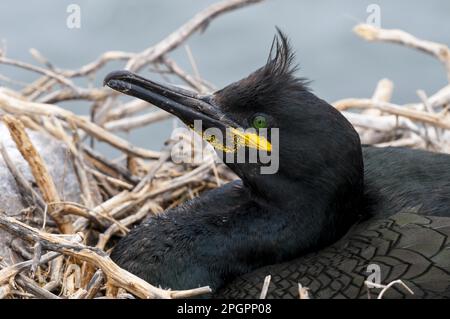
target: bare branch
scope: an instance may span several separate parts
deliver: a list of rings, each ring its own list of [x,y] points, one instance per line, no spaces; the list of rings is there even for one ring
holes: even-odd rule
[[[240,8],[244,6],[260,2],[263,0],[224,0],[223,2],[215,3],[197,14],[191,19],[172,33],[159,43],[143,51],[128,61],[126,69],[137,72],[145,65],[158,59],[163,55],[179,46],[183,42],[193,33],[198,30],[206,27],[209,22],[216,17],[227,12]]]

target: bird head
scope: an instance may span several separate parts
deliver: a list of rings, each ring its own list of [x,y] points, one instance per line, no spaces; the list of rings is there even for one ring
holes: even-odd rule
[[[170,85],[158,83],[127,71],[119,71],[111,73],[105,78],[105,84],[117,91],[145,100],[174,115],[199,133],[221,153],[223,161],[258,195],[268,198],[272,197],[282,201],[289,201],[292,197],[287,195],[296,190],[307,193],[322,190],[326,200],[332,200],[325,195],[336,196],[347,189],[350,193],[359,188],[362,189],[363,167],[360,141],[358,135],[350,123],[333,107],[313,94],[308,88],[306,79],[295,77],[297,67],[294,63],[294,56],[286,36],[279,30],[273,41],[267,63],[245,78],[211,94],[203,95]],[[201,121],[201,129],[196,128],[197,121]]]

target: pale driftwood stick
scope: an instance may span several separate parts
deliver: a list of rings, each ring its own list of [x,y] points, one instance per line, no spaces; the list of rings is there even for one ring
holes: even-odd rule
[[[33,294],[27,293],[20,290],[12,289],[10,293],[11,295],[16,296],[22,299],[25,298],[26,298],[30,299],[36,297]]]
[[[271,279],[271,275],[267,275],[264,280],[263,286],[260,294],[260,298],[258,299],[266,299],[267,294]]]
[[[417,124],[407,118],[395,116],[395,115],[372,116],[366,114],[342,111],[342,114],[357,128],[362,128],[364,129],[361,135],[363,139],[366,133],[370,134],[371,132],[376,131],[383,135],[388,134],[394,130],[401,131],[409,135],[413,134],[417,137],[411,138],[406,136],[405,139],[406,145],[415,145],[417,142],[426,140],[434,145],[441,144],[447,138],[450,136],[450,131],[445,131],[437,133],[435,126],[424,126],[419,123]],[[368,142],[364,139],[365,143],[374,144],[380,143],[378,138],[371,138],[372,143]],[[411,143],[406,141],[407,138]],[[395,141],[385,142],[390,143]],[[413,139],[416,142],[412,142]]]
[[[23,82],[15,80],[2,74],[0,74],[0,83],[2,82],[13,85],[16,85],[24,87],[28,85],[28,83]]]
[[[115,218],[124,213],[141,204],[150,199],[155,198],[160,195],[177,189],[181,191],[184,186],[190,183],[195,182],[202,182],[201,175],[206,173],[205,169],[211,168],[211,164],[202,165],[184,176],[181,176],[169,182],[159,185],[158,188],[151,191],[149,189],[149,185],[143,188],[139,193],[129,197],[133,199],[126,201],[112,209],[109,213],[109,215]],[[132,193],[127,195],[134,194]]]
[[[105,122],[107,118],[109,113],[116,108],[116,107],[118,103],[117,98],[118,92],[114,92],[114,93],[101,103],[96,104],[92,111],[91,117],[91,121],[99,125],[103,125]]]
[[[45,249],[59,252],[90,263],[99,268],[104,272],[106,276],[115,286],[120,287],[142,298],[166,298],[168,299],[181,296],[185,299],[187,292],[180,291],[170,291],[157,288],[116,265],[103,251],[80,244],[76,244],[55,235],[40,231],[3,214],[0,217],[0,227],[12,233],[25,239],[33,241],[40,240],[42,245]],[[189,290],[190,296],[212,292],[208,286],[200,288]]]
[[[49,203],[49,205],[61,205],[61,214],[71,215],[69,214],[83,217],[87,220],[81,220],[83,223],[89,220],[94,223],[100,227],[105,228],[113,224],[117,224],[118,227],[123,231],[128,232],[128,229],[119,222],[104,212],[103,206],[100,207],[90,208],[77,203],[69,202],[62,202],[58,203]]]
[[[384,287],[383,288],[379,295],[378,295],[377,299],[382,299],[383,296],[386,291],[391,287],[396,284],[398,284],[404,287],[410,294],[414,295],[414,292],[401,280],[396,280],[391,282]]]
[[[387,79],[383,79],[378,82],[375,90],[372,97],[372,100],[377,101],[386,102],[390,102],[391,97],[393,92],[393,82]],[[369,144],[373,144],[381,142],[385,139],[385,134],[380,134],[380,132],[373,130],[367,130],[359,131],[360,137],[362,142]],[[368,120],[376,120],[381,118],[382,112],[377,109],[367,109],[362,111],[360,115],[365,115]]]
[[[45,284],[43,288],[50,292],[55,290],[60,286],[63,270],[64,256],[58,256],[58,257],[51,261],[51,269],[50,280],[49,282]]]
[[[96,151],[85,145],[82,145],[84,151],[86,155],[95,161],[94,166],[105,173],[111,174],[111,171],[116,173],[124,178],[129,182],[133,184],[139,183],[140,179],[132,174],[128,169],[123,166],[117,164],[106,158],[101,154]],[[101,163],[103,168],[104,166],[110,170],[104,170],[99,166],[95,163]]]
[[[7,285],[0,286],[0,299],[4,299],[4,298],[8,297],[8,296],[11,292],[11,288],[9,284],[5,284]]]
[[[28,260],[30,261],[21,262],[7,267],[0,270],[0,285],[2,285],[6,283],[13,277],[22,271],[32,266],[33,262],[32,260]],[[59,256],[60,254],[55,252],[51,252],[42,256],[41,261],[40,259],[40,264],[42,264],[46,263]]]
[[[120,131],[128,131],[151,124],[157,122],[158,122],[169,118],[173,116],[169,113],[161,110],[156,111],[145,114],[132,117],[123,118],[118,120],[107,122],[104,126],[104,128],[111,132]]]
[[[6,94],[4,92],[0,92],[0,108],[10,113],[31,115],[30,114],[50,116],[55,116],[75,125],[94,137],[111,145],[124,152],[138,157],[147,158],[158,158],[159,153],[137,147],[131,144],[125,140],[111,133],[97,125],[85,119],[55,105],[23,101]]]
[[[119,51],[107,51],[101,55],[98,59],[84,66],[77,70],[56,70],[64,76],[69,78],[85,76],[97,71],[102,67],[108,62],[118,60],[128,60],[132,58],[137,54],[133,53]]]
[[[97,174],[92,174],[94,177],[101,193],[106,193],[102,196],[109,198],[113,197],[118,194],[119,190],[115,189],[113,186],[104,176],[100,175],[101,173]]]
[[[368,115],[366,114],[342,111],[342,114],[355,126],[378,131],[383,132],[390,132],[395,129],[409,130],[422,134],[420,127],[413,122],[408,119],[403,117],[399,118],[394,115],[376,116]]]
[[[11,241],[10,248],[15,252],[21,256],[24,260],[28,260],[33,258],[32,252],[31,254],[26,246],[25,248],[23,241],[22,241],[18,238],[16,238]]]
[[[134,296],[128,293],[120,293],[117,295],[117,299],[137,299]]]
[[[183,299],[190,298],[207,294],[210,294],[212,291],[209,286],[206,286],[198,288],[184,290],[176,291],[175,290],[170,292],[170,295],[172,299]]]
[[[26,87],[21,90],[21,94],[24,96],[28,96],[35,93],[38,90],[42,87],[46,85],[48,82],[54,80],[49,77],[45,76],[41,77],[28,84]]]
[[[68,297],[68,299],[85,299],[88,293],[85,289],[81,288],[80,288],[73,294]]]
[[[374,101],[370,99],[353,99],[351,98],[338,101],[332,104],[338,109],[342,111],[347,109],[354,108],[366,109],[369,108],[375,108],[388,113],[406,117],[407,118],[418,121],[434,125],[438,127],[446,129],[450,129],[450,120],[442,117],[438,115],[416,110],[410,109],[391,103],[382,102]]]
[[[61,299],[61,298],[52,293],[36,284],[36,282],[22,274],[18,274],[17,278],[14,280],[27,291],[33,294],[37,297],[43,299]]]
[[[91,299],[95,298],[95,297],[103,284],[105,279],[103,272],[101,270],[97,270],[91,279],[87,286],[87,293],[85,297],[85,299]]]
[[[152,181],[157,172],[170,157],[172,148],[174,144],[173,142],[169,142],[169,144],[165,146],[164,150],[162,152],[160,157],[157,162],[152,168],[149,172],[136,186],[133,190],[133,192],[137,193],[141,191],[147,184],[151,184]]]
[[[82,197],[84,202],[87,207],[94,207],[94,200],[92,196],[92,191],[91,186],[89,182],[89,178],[85,166],[84,161],[80,154],[78,150],[79,146],[79,138],[75,130],[74,134],[76,138],[74,138],[75,142],[72,141],[66,133],[60,121],[53,116],[52,119],[53,125],[58,134],[68,147],[70,151],[72,159],[73,166],[78,179],[81,191],[83,195]]]
[[[65,202],[64,201],[60,202],[50,203],[47,205],[52,206],[54,205],[60,207],[60,214],[65,215],[72,215],[82,217],[88,220],[101,227],[105,227],[105,225],[112,223],[112,218],[109,218],[102,214],[95,212],[91,209],[89,207],[83,206],[77,203]]]
[[[450,104],[450,85],[447,85],[431,96],[428,100],[429,105],[434,109],[438,108],[439,107],[444,108]]]
[[[129,60],[126,66],[126,69],[134,71],[138,71],[147,64],[156,60],[166,53],[172,50],[178,46],[190,36],[194,32],[207,26],[213,19],[219,15],[244,6],[262,1],[260,0],[224,0],[226,1],[219,2],[212,5],[198,13],[190,20],[160,42],[157,44],[145,50]]]
[[[46,203],[53,202],[58,202],[60,201],[58,192],[52,178],[47,169],[46,165],[29,138],[22,123],[18,120],[11,116],[5,115],[2,119],[8,128],[12,138],[23,157],[28,163],[34,178],[42,194],[43,198]],[[57,224],[62,233],[72,233],[73,229],[70,222],[56,213],[54,209],[50,209],[49,214]]]
[[[126,227],[134,224],[145,218],[149,213],[149,211],[153,211],[155,214],[155,203],[150,201],[142,206],[137,212],[121,220],[120,221],[120,225],[126,226]],[[118,224],[113,224],[103,233],[99,235],[99,240],[96,247],[104,250],[104,249],[110,238],[120,230]]]
[[[64,89],[52,92],[38,99],[38,102],[42,103],[53,104],[60,102],[74,100],[100,101],[105,99],[114,93],[110,90],[106,89],[100,89],[94,88],[88,89],[82,88],[78,88],[78,91],[74,91],[70,89]]]
[[[184,47],[184,48],[186,52],[190,63],[195,76],[195,78],[200,79],[201,77],[198,67],[191,49],[190,48],[189,44],[185,44]]]
[[[32,101],[36,99],[43,94],[51,90],[53,86],[57,84],[58,82],[54,79],[45,76],[41,78],[43,80],[41,84],[38,80],[34,82],[28,87],[23,90],[22,91],[23,96],[26,96],[28,100]]]
[[[63,276],[62,289],[62,294],[66,296],[72,295],[75,291],[77,289],[81,288],[81,268],[77,265],[72,263],[68,263],[67,265],[66,263],[65,271]]]
[[[30,48],[29,52],[34,59],[38,62],[42,64],[49,69],[53,71],[55,70],[55,69],[52,63],[45,57],[43,55],[40,51],[34,48]]]
[[[142,100],[135,99],[131,101],[120,105],[111,110],[110,111],[107,116],[107,121],[117,120],[118,119],[124,118],[142,111],[151,108],[155,108],[153,105],[147,102]]]
[[[134,194],[131,193],[127,191],[122,191],[122,192],[95,207],[93,210],[95,214],[100,214],[104,212],[110,213],[110,211],[111,211],[119,205],[134,199]]]
[[[299,299],[311,299],[311,297],[309,293],[309,288],[305,287],[303,287],[299,282],[298,287],[299,295]]]
[[[417,94],[421,100],[424,106],[424,109],[428,112],[432,114],[434,114],[436,113],[433,106],[429,103],[429,99],[426,94],[425,91],[421,90],[419,90],[418,89]],[[440,129],[434,126],[433,127],[436,137],[438,143],[440,139]]]
[[[210,91],[210,89],[198,80],[189,74],[184,71],[175,61],[171,59],[166,56],[162,56],[162,61],[169,69],[172,72],[197,91],[201,93],[206,93]]]
[[[390,141],[381,143],[376,143],[375,146],[380,147],[416,147],[425,145],[425,141],[420,137],[419,136],[414,134],[413,136],[409,137],[401,138],[397,140]]]
[[[393,92],[394,85],[393,82],[388,79],[381,79],[377,84],[377,86],[373,94],[372,99],[376,101],[386,102],[390,102]],[[367,114],[369,114],[380,115],[378,114],[370,113],[370,111],[380,112],[378,111],[380,110],[367,110],[363,111]]]
[[[27,128],[34,131],[46,134],[48,134],[48,130],[47,132],[36,120],[31,118],[27,116],[21,115],[22,116],[18,116],[18,118],[25,126]]]
[[[30,269],[31,275],[33,277],[34,277],[38,268],[39,264],[42,254],[42,247],[39,241],[37,241],[34,245],[33,249],[34,253],[33,257],[32,259],[33,263]]]
[[[121,206],[126,206],[130,204],[134,198],[133,194],[127,191],[122,191],[122,192],[102,203],[90,211],[96,216],[101,216],[106,219],[110,219],[114,223],[118,223],[115,219],[114,211],[121,209]],[[77,220],[74,224],[74,228],[78,231],[83,229],[86,225],[86,221]],[[124,227],[125,232],[126,231],[126,227]]]
[[[20,191],[21,195],[29,205],[36,204],[42,214],[45,206],[45,202],[38,193],[34,190],[26,179],[23,175],[17,168],[14,164],[5,148],[3,143],[0,140],[0,151],[2,155],[6,165],[13,176]]]
[[[113,208],[108,212],[109,215],[116,219],[121,218],[119,217],[127,213],[135,207],[141,203],[134,198],[121,203]]]
[[[169,182],[159,186],[158,189],[155,189],[149,192],[149,184],[141,190],[137,195],[138,199],[136,203],[139,204],[149,199],[157,196],[161,194],[180,187],[192,182],[195,178],[199,178],[203,174],[205,174],[207,170],[211,169],[211,162],[206,162],[200,166],[190,172],[186,174],[176,178]]]
[[[401,280],[395,280],[386,285],[378,284],[373,282],[367,281],[363,282],[369,291],[370,288],[377,288],[382,289],[382,290],[377,297],[377,299],[382,299],[382,298],[386,291],[392,287],[394,285],[400,285],[406,289],[410,294],[414,295],[414,292]]]
[[[87,169],[93,176],[104,178],[106,181],[119,188],[130,190],[133,188],[133,185],[121,180],[110,176],[91,168],[87,168]]]
[[[62,84],[63,84],[69,87],[75,91],[77,91],[77,89],[73,82],[64,77],[49,70],[33,65],[23,62],[14,60],[1,56],[0,57],[0,63],[18,67],[31,71],[42,74],[46,76],[54,79]]]
[[[84,166],[84,162],[78,157],[77,156],[73,156],[73,161],[74,169],[77,175],[80,187],[82,194],[82,198],[84,202],[87,207],[92,207],[96,204],[94,204],[94,200],[92,196],[92,192],[88,176],[88,174]]]
[[[395,29],[383,29],[367,24],[359,24],[354,29],[355,33],[367,41],[379,41],[390,42],[404,45],[432,55],[438,58],[444,65],[446,69],[449,81],[450,81],[450,49],[446,45],[416,38],[412,35],[404,31]]]

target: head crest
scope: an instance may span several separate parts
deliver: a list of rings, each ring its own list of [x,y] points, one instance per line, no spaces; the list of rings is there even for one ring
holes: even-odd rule
[[[277,28],[277,33],[274,38],[271,47],[269,56],[265,65],[240,81],[233,83],[219,91],[215,93],[216,97],[218,101],[225,101],[229,104],[238,106],[251,104],[254,105],[259,103],[270,104],[270,101],[275,101],[277,97],[284,95],[286,96],[286,92],[290,93],[294,93],[300,90],[308,90],[307,85],[308,81],[303,78],[299,78],[293,75],[297,69],[297,65],[293,63],[295,58],[287,37],[281,30]]]
[[[275,75],[283,75],[281,74],[292,75],[296,71],[298,66],[293,63],[295,59],[295,55],[292,51],[289,41],[286,35],[276,26],[277,33],[274,37],[271,47],[268,59],[266,65],[263,67],[264,71],[268,72]]]

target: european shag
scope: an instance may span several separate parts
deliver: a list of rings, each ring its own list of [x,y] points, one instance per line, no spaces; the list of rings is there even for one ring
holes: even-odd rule
[[[285,36],[280,31],[275,38],[267,63],[249,76],[210,95],[201,95],[176,87],[160,84],[126,71],[113,72],[106,77],[105,84],[115,90],[147,101],[175,115],[190,127],[195,120],[202,120],[204,129],[215,127],[223,131],[234,128],[279,129],[278,153],[280,166],[275,174],[262,174],[260,168],[266,165],[260,161],[240,163],[224,158],[225,164],[239,176],[240,180],[208,192],[175,208],[167,210],[163,215],[150,218],[119,241],[110,256],[122,267],[153,284],[172,289],[187,289],[207,285],[211,286],[216,297],[245,298],[258,298],[265,275],[273,275],[267,297],[282,298],[298,298],[298,283],[308,287],[315,298],[368,298],[365,280],[377,278],[381,285],[400,278],[414,292],[413,296],[400,286],[389,289],[384,297],[450,297],[450,155],[400,148],[381,148],[362,146],[357,132],[341,113],[309,90],[306,81],[295,76],[294,56]],[[256,143],[256,148],[267,148],[272,140],[269,133],[265,144]],[[239,146],[248,150],[255,145],[243,143]]]

